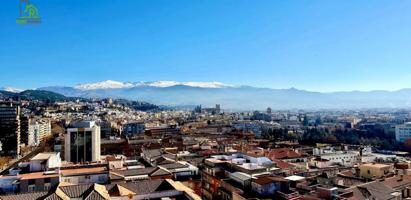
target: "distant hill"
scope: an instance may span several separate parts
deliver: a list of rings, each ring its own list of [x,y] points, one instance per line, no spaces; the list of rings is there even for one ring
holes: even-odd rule
[[[26,90],[18,93],[5,91],[0,91],[0,97],[3,98],[8,98],[26,100],[31,100],[48,101],[52,102],[61,101],[67,101],[73,99],[73,97],[68,97],[64,96],[64,95],[49,91],[41,90]]]
[[[27,90],[20,92],[13,92],[0,90],[0,99],[11,99],[9,98],[16,100],[32,100],[45,101],[54,102],[69,101],[73,101],[78,99],[82,99],[84,100],[86,98],[76,97],[68,97],[58,93],[44,90]],[[136,109],[135,110],[145,111],[149,111],[163,109],[157,105],[145,102],[139,101],[120,99],[118,99],[114,102],[120,104]]]

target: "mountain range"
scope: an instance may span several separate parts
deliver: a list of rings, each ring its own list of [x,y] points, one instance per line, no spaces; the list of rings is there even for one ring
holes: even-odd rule
[[[411,108],[411,89],[405,89],[394,91],[382,91],[384,90],[366,91],[328,92],[326,93],[301,90],[293,88],[287,89],[279,89],[263,88],[247,86],[235,86],[218,82],[185,82],[167,81],[145,82],[122,82],[109,80],[95,83],[80,84],[73,86],[54,86],[38,88],[40,90],[55,92],[69,97],[102,98],[110,97],[115,98],[123,98],[133,100],[144,101],[160,105],[174,106],[201,105],[204,107],[213,106],[220,103],[223,109],[244,110],[260,110],[270,107],[274,109],[350,109],[373,108]]]

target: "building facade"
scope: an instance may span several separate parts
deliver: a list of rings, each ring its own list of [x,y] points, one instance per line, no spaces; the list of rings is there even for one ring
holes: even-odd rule
[[[40,143],[44,141],[46,137],[51,135],[51,125],[50,120],[46,119],[41,119],[39,120],[31,121],[29,126],[28,133],[28,145],[31,146],[38,146]]]
[[[134,137],[144,133],[145,131],[145,124],[142,122],[131,122],[133,123],[128,123],[123,126],[123,133],[128,137]]]
[[[395,126],[395,133],[396,141],[400,142],[404,142],[409,139],[411,139],[411,122],[407,122],[407,123]]]
[[[0,131],[1,135],[0,139],[1,145],[1,150],[3,154],[8,155],[16,156],[20,154],[20,106],[12,103],[4,103],[0,105]]]
[[[100,127],[96,125],[94,121],[89,121],[85,122],[81,122],[75,125],[76,128],[71,128],[67,129],[67,132],[65,136],[65,160],[69,162],[73,162],[77,163],[84,162],[91,162],[100,161]]]

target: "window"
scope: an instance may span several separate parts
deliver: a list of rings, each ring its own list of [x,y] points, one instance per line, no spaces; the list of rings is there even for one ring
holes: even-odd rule
[[[47,191],[51,189],[51,184],[50,183],[46,183],[44,186],[44,190]]]
[[[46,183],[50,183],[51,182],[51,178],[45,178],[44,181]]]
[[[28,181],[28,185],[35,185],[35,179],[31,179],[29,180]]]
[[[33,192],[35,189],[35,185],[29,185],[28,188],[28,192]]]
[[[367,170],[367,173],[370,174],[370,170]]]

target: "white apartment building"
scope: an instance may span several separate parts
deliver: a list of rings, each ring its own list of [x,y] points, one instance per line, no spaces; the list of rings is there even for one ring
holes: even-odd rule
[[[344,166],[352,166],[358,162],[359,156],[359,152],[355,151],[345,151],[347,152],[340,151],[336,151],[333,153],[327,153],[318,155],[310,160],[310,165],[319,168],[324,168],[337,165]]]
[[[37,120],[29,124],[28,143],[29,146],[38,146],[46,137],[51,135],[51,125],[50,120],[46,119],[39,119],[41,120]]]

